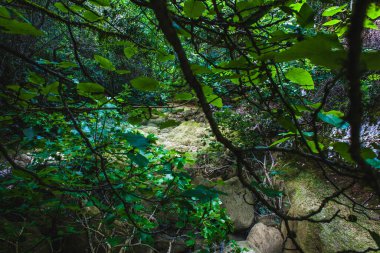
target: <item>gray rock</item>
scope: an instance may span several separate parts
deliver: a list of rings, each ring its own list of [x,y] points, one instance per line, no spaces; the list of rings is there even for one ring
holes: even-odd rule
[[[234,225],[235,232],[236,231],[247,229],[250,227],[254,220],[254,209],[252,205],[250,205],[254,203],[254,199],[253,195],[249,190],[244,187],[237,177],[234,177],[224,182],[226,184],[222,186],[216,186],[217,190],[222,191],[228,195],[220,195],[220,198],[224,206]]]
[[[276,228],[267,226],[262,223],[256,223],[251,230],[247,238],[247,241],[250,247],[259,249],[261,253],[282,253],[282,248],[283,240],[281,232]]]
[[[353,204],[344,197],[337,198],[342,204],[330,201],[321,212],[314,216],[313,219],[317,220],[330,218],[340,209],[339,215],[346,217],[352,214],[356,215],[357,222],[350,222],[340,218],[336,218],[329,222],[318,223],[306,221],[289,221],[289,227],[296,235],[296,242],[305,253],[330,253],[344,251],[362,252],[369,248],[378,248],[376,244],[368,230],[375,231],[380,231],[380,222],[376,220],[369,220],[367,215],[374,217],[374,212],[368,211],[362,214],[358,212],[353,213],[350,207]],[[287,174],[289,178],[286,182],[287,193],[290,199],[291,205],[287,215],[296,217],[305,215],[317,209],[325,198],[335,192],[335,189],[311,170],[305,170],[299,173],[295,173],[291,171]],[[288,249],[295,249],[295,247],[289,238],[284,246]],[[284,226],[282,226],[282,230],[284,237],[288,234]],[[292,253],[299,252],[293,250],[285,250],[284,252]]]

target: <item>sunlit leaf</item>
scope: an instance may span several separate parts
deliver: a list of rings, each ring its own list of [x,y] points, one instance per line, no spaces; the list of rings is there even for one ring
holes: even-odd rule
[[[319,153],[318,149],[315,142],[313,141],[315,140],[309,140],[311,141],[306,141],[309,148],[310,148],[313,153]],[[324,145],[322,143],[318,142],[318,146],[321,151],[324,149]]]
[[[380,17],[380,5],[376,3],[371,3],[368,8],[367,11],[367,16],[372,19],[375,20],[379,17]]]
[[[345,4],[341,6],[333,6],[325,10],[322,14],[322,16],[332,16],[338,13],[340,13],[344,11],[347,6],[347,4]]]
[[[293,68],[286,72],[285,77],[291,81],[298,84],[304,89],[310,90],[314,89],[314,83],[312,78],[310,74],[305,70],[301,68]]]
[[[287,137],[280,139],[272,143],[269,147],[272,147],[277,146],[277,145],[282,143],[288,140],[289,138],[290,140],[290,137]]]
[[[319,119],[336,127],[339,128],[345,129],[345,128],[349,127],[349,124],[340,117],[343,117],[343,113],[341,112],[332,110],[332,111],[325,112],[323,111],[319,112],[318,115]]]
[[[60,2],[56,2],[54,5],[57,9],[64,13],[68,13],[70,11]]]
[[[103,18],[101,17],[92,11],[88,10],[86,10],[82,15],[85,19],[91,22],[94,22],[99,20]]]
[[[323,26],[332,26],[337,24],[341,22],[341,20],[336,19],[332,19],[334,20],[331,20],[327,22],[324,23]]]

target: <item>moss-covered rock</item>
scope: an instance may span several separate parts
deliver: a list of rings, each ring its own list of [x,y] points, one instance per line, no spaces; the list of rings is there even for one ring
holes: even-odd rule
[[[296,239],[301,247],[306,253],[335,252],[346,250],[363,251],[370,247],[377,248],[376,243],[371,236],[369,231],[380,232],[380,221],[370,220],[364,215],[354,212],[349,207],[344,205],[349,204],[349,200],[344,197],[339,197],[338,200],[341,204],[334,202],[329,202],[325,208],[318,214],[312,217],[316,220],[331,218],[339,209],[339,217],[334,218],[331,222],[319,223],[315,223],[307,221],[291,221],[290,224],[291,229],[296,232]],[[286,178],[286,189],[290,199],[291,205],[288,214],[294,216],[305,215],[318,208],[322,200],[334,192],[331,185],[327,183],[314,173],[310,171],[301,171],[298,175],[289,171],[291,175]],[[289,239],[286,248],[294,248]],[[348,221],[350,217],[356,217],[357,221],[353,222]],[[367,215],[376,216],[376,214],[365,211]],[[285,230],[283,225],[283,231],[286,235]],[[284,251],[287,252],[295,252],[293,251]]]
[[[141,127],[140,130],[148,134],[155,134],[158,138],[158,143],[164,145],[168,149],[174,149],[178,151],[185,152],[190,152],[194,153],[207,146],[206,137],[211,133],[204,123],[200,123],[195,121],[189,120],[190,121],[185,121],[178,125],[178,126],[161,129],[156,125],[150,124]]]

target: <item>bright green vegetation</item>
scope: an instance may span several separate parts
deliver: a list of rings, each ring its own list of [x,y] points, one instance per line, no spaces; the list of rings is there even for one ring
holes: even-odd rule
[[[379,33],[380,4],[374,1],[245,0],[0,0],[0,252],[160,252],[169,252],[180,244],[189,252],[215,252],[227,244],[234,227],[219,197],[223,192],[213,187],[234,176],[256,197],[252,207],[258,215],[274,215],[278,224],[300,252],[310,252],[314,233],[320,233],[322,251],[330,252],[333,234],[350,240],[333,250],[374,251],[380,249],[380,236],[377,229],[380,193],[379,127],[380,69]],[[195,175],[211,179],[207,186],[193,183]],[[298,227],[313,220],[313,230],[302,232]],[[368,235],[363,241],[352,243],[356,234]],[[349,237],[341,235],[347,221]],[[330,216],[333,226],[324,225]],[[290,160],[293,168],[284,169]],[[289,207],[288,196],[293,196]]]

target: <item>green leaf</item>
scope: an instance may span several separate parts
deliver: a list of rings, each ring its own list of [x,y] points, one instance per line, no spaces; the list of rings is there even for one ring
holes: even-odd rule
[[[82,15],[87,21],[94,22],[98,21],[103,18],[92,11],[88,10],[85,10],[82,14]]]
[[[376,20],[379,16],[380,18],[380,5],[375,3],[371,3],[367,11],[367,16],[371,19]]]
[[[378,26],[374,23],[375,22],[369,19],[365,19],[364,22],[364,27],[369,29],[378,30],[379,30]]]
[[[68,13],[70,11],[60,2],[56,2],[54,5],[58,10],[64,13]]]
[[[138,49],[134,46],[132,45],[128,47],[125,47],[123,51],[125,56],[127,57],[125,58],[129,58],[128,59],[132,57],[136,54],[138,53]]]
[[[371,166],[376,169],[380,169],[380,159],[376,158],[372,158],[374,159],[366,159],[365,161]]]
[[[77,85],[77,89],[79,94],[92,93],[103,93],[104,91],[104,87],[99,84],[90,82],[82,82],[84,83],[80,83]]]
[[[110,6],[110,0],[90,0],[90,2],[96,5],[105,7]]]
[[[148,139],[142,135],[141,134],[129,132],[130,133],[125,134],[125,137],[128,143],[135,148],[137,148],[141,150],[145,150],[150,144]]]
[[[130,160],[131,158],[131,161],[135,163],[140,167],[145,167],[149,164],[149,160],[144,156],[138,153],[134,154],[132,153],[128,153],[127,155]]]
[[[376,153],[371,149],[369,148],[363,148],[360,150],[360,154],[362,158],[366,160],[369,159],[373,159],[377,157]]]
[[[157,89],[159,85],[159,82],[154,79],[147,77],[139,77],[132,80],[131,81],[132,86],[137,89],[144,91],[153,91]]]
[[[185,16],[186,16],[193,19],[199,18],[205,10],[206,8],[202,1],[194,0],[186,0],[184,4],[184,12]]]
[[[157,53],[157,57],[160,62],[162,62],[171,61],[175,59],[175,55],[173,54],[169,54],[159,51]]]
[[[17,92],[21,89],[20,85],[7,85],[6,88],[14,91]]]
[[[102,68],[107,70],[112,71],[116,70],[116,69],[112,62],[106,58],[103,57],[99,55],[94,55],[94,59],[99,63]]]
[[[289,40],[298,36],[296,33],[284,33],[286,32],[279,30],[277,30],[270,34],[271,38],[270,37],[269,42],[276,42],[280,41]]]
[[[86,10],[84,7],[74,4],[74,5],[69,6],[70,10],[74,12],[79,13]]]
[[[186,246],[190,247],[194,245],[195,245],[196,242],[195,239],[190,239],[185,242],[186,244]]]
[[[6,18],[10,18],[11,16],[8,10],[6,10],[8,9],[2,6],[0,6],[0,17]]]
[[[122,75],[131,73],[131,71],[129,70],[116,70],[115,72],[118,74]]]
[[[332,19],[334,20],[331,20],[327,22],[324,23],[323,26],[332,26],[337,24],[341,22],[341,20],[336,19]]]
[[[207,67],[196,64],[191,64],[191,70],[192,70],[194,74],[212,74],[212,71],[209,69]]]
[[[363,52],[361,58],[361,60],[366,69],[376,71],[380,70],[380,51],[377,51],[373,52]]]
[[[344,11],[347,6],[347,4],[345,4],[341,6],[333,6],[325,10],[322,14],[322,16],[332,16],[338,13],[340,13]]]
[[[278,119],[278,123],[284,128],[290,131],[291,132],[295,133],[298,132],[297,127],[296,127],[291,119],[291,118],[283,116],[282,116]]]
[[[345,121],[342,119],[340,118],[344,116],[343,112],[332,110],[327,112],[322,111],[318,113],[318,118],[325,122],[330,124],[338,128],[344,129],[349,127],[349,124]]]
[[[272,143],[269,147],[272,147],[282,143],[288,140],[290,137],[287,137],[280,139]]]
[[[66,61],[64,61],[59,63],[58,62],[57,67],[65,69],[75,67],[77,67],[77,64],[72,62]]]
[[[314,89],[314,83],[312,78],[310,74],[305,70],[301,68],[291,68],[285,75],[285,77],[291,81],[300,85],[303,89],[310,90]]]
[[[54,82],[50,84],[43,88],[41,93],[44,95],[46,95],[50,93],[57,94],[58,94],[58,92],[59,82]]]
[[[36,73],[34,72],[29,72],[28,79],[27,79],[30,83],[37,84],[41,84],[45,83],[45,79]]]
[[[297,23],[299,23],[301,27],[308,28],[313,26],[314,22],[314,11],[310,6],[309,4],[305,3],[304,3],[301,8],[299,12],[297,14]]]
[[[186,92],[182,93],[178,93],[175,95],[175,99],[178,100],[183,100],[187,101],[190,100],[194,98],[192,93]]]
[[[247,0],[245,1],[237,1],[236,3],[236,7],[237,9],[244,18],[252,13],[252,9],[265,4],[265,1],[263,0]]]
[[[10,20],[7,18],[0,18],[0,32],[11,34],[27,35],[38,36],[45,34],[40,30],[36,28],[32,25],[28,23],[20,22],[16,20]]]
[[[29,91],[30,90],[21,89],[20,91],[19,98],[23,99],[24,100],[30,100],[38,95],[38,93]]]
[[[250,67],[250,63],[243,57],[241,57],[235,60],[232,60],[228,62],[224,62],[220,64],[220,67],[229,68],[246,68]]]
[[[346,161],[351,162],[352,162],[352,160],[351,156],[349,152],[349,145],[348,143],[340,142],[336,142],[338,143],[334,143],[333,146],[334,151],[335,151],[341,155]]]
[[[210,104],[219,108],[222,108],[223,107],[223,103],[221,98],[218,96],[214,94],[207,96],[207,100]]]
[[[273,55],[277,63],[278,62],[285,62],[299,59],[308,58],[314,64],[323,66],[332,69],[340,69],[346,57],[343,47],[339,41],[336,35],[319,34],[315,36],[304,40],[297,43],[287,50],[277,53]],[[265,58],[271,57],[270,53],[269,55],[264,57]]]
[[[319,152],[316,145],[315,146],[315,142],[312,140],[308,141],[306,141],[308,146],[309,146],[312,152],[315,153],[319,153]],[[322,143],[318,142],[319,149],[322,151],[324,149],[324,145]]]
[[[207,102],[219,108],[220,108],[224,105],[223,104],[222,100],[218,95],[214,94],[213,88],[209,86],[205,85],[201,87],[203,88],[202,89],[204,94],[207,100]]]

